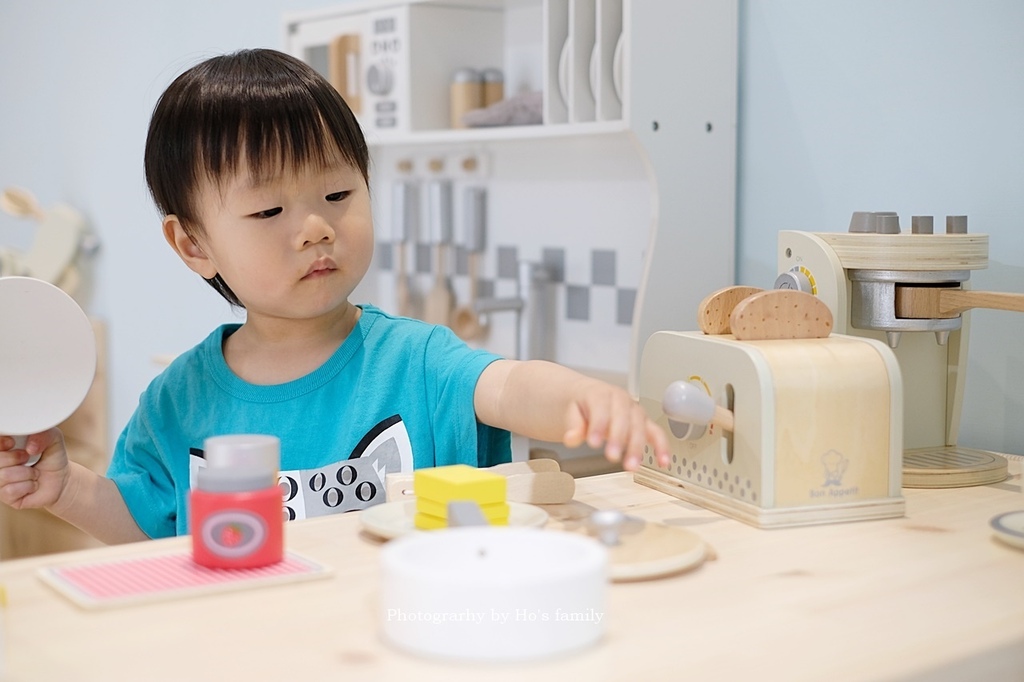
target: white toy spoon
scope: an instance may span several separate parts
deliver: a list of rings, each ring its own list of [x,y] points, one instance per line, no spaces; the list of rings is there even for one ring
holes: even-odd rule
[[[716,425],[726,431],[734,431],[734,414],[729,410],[716,404],[708,394],[692,383],[684,381],[675,381],[668,386],[663,394],[662,408],[669,421],[684,424],[695,424],[701,426],[711,424]]]
[[[90,389],[96,371],[96,340],[91,323],[77,303],[64,291],[45,281],[27,277],[0,277],[0,434],[15,436],[15,449],[24,449],[26,436],[44,431],[61,423],[77,409]],[[39,461],[37,457],[27,464],[32,465]]]

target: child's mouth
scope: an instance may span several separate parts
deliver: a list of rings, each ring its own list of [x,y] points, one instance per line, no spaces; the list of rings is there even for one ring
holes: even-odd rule
[[[315,278],[327,275],[333,272],[337,269],[333,260],[327,257],[323,257],[315,261],[310,267],[302,279],[308,279]]]

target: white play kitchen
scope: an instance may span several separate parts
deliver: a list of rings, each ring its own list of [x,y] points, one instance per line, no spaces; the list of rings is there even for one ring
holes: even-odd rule
[[[572,477],[569,454],[518,442],[513,462],[486,469],[443,467],[386,477],[387,502],[362,511],[286,523],[282,561],[237,574],[196,569],[185,537],[0,563],[8,603],[5,651],[10,679],[121,679],[138,674],[137,660],[159,661],[146,677],[177,680],[196,673],[196,662],[253,679],[332,679],[347,672],[385,680],[877,679],[1019,679],[1024,670],[1024,497],[1021,456],[968,449],[957,442],[971,306],[1021,310],[1022,295],[967,291],[970,271],[987,267],[988,241],[952,216],[946,234],[918,215],[908,235],[888,212],[854,213],[848,233],[779,232],[777,282],[767,288],[734,285],[738,14],[735,0],[376,0],[284,17],[283,47],[326,75],[358,114],[371,148],[377,250],[373,268],[355,297],[394,312],[449,326],[468,342],[511,357],[551,359],[627,386],[670,435],[673,461],[666,470],[647,457],[639,471]]]
[[[737,3],[609,0],[488,0],[484,1],[354,3],[285,20],[286,49],[317,67],[349,98],[371,143],[379,255],[362,297],[389,309],[449,324],[454,305],[480,310],[480,327],[464,335],[468,340],[510,357],[549,358],[571,366],[626,378],[639,360],[641,339],[658,329],[688,326],[703,292],[733,283],[737,28]],[[476,105],[483,108],[487,73],[497,74],[504,100],[483,109],[474,126],[453,127],[452,111],[465,107],[467,86],[477,88]],[[467,71],[479,74],[476,84],[462,79]],[[686,268],[680,268],[676,254],[685,254]],[[672,64],[670,80],[663,65]]]
[[[625,385],[639,363],[642,340],[658,329],[687,327],[703,292],[730,284],[734,276],[737,35],[737,3],[609,0],[491,0],[466,2],[354,3],[285,20],[286,50],[316,66],[349,100],[366,132],[373,160],[372,188],[378,236],[376,266],[356,296],[392,311],[450,325],[467,340],[509,357],[550,359]],[[516,459],[526,458],[531,444],[516,442]],[[498,87],[504,99],[487,107]],[[663,65],[673,64],[669,80]]]

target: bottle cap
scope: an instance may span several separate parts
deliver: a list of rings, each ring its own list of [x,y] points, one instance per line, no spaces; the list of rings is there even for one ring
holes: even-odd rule
[[[199,469],[196,473],[196,486],[198,490],[220,493],[257,491],[273,487],[277,484],[276,474],[263,471],[251,470],[222,469],[207,466]]]
[[[204,457],[209,467],[223,469],[228,468],[277,472],[280,465],[280,441],[276,436],[249,434],[240,434],[210,437],[204,441]]]

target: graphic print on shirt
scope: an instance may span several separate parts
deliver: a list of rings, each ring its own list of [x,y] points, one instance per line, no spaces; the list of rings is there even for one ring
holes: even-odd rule
[[[286,520],[293,520],[362,509],[385,502],[385,474],[413,470],[412,446],[405,425],[399,415],[393,415],[374,426],[358,443],[348,459],[316,469],[296,471],[282,471],[279,480],[283,492]]]
[[[371,428],[350,453],[348,458],[314,469],[284,470],[279,473],[279,485],[282,490],[285,520],[294,520],[362,509],[385,502],[385,476],[389,473],[412,472],[413,458],[411,443],[404,423],[399,415],[393,415]],[[206,464],[201,451],[191,450],[191,486],[194,487],[195,471]]]

